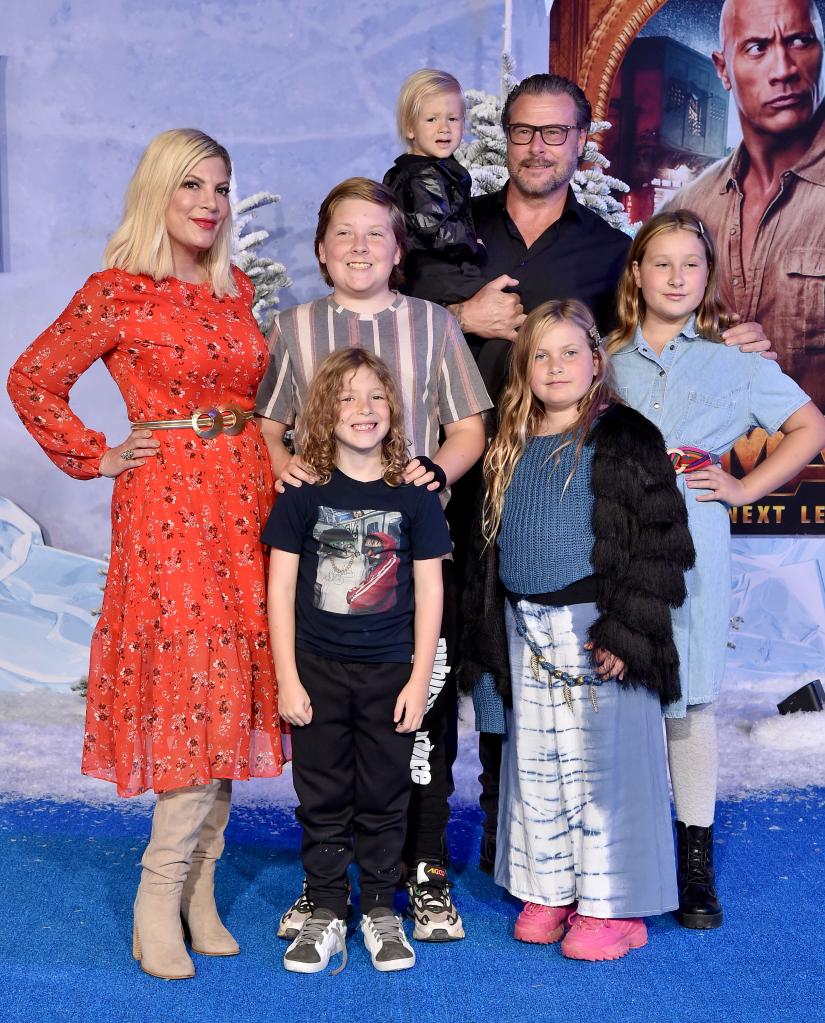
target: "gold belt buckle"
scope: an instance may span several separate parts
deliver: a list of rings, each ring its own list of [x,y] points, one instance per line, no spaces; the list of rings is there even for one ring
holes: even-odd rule
[[[201,407],[194,412],[191,418],[191,424],[194,431],[197,435],[203,439],[208,439],[216,436],[223,432],[223,418],[221,409]],[[209,426],[202,426],[200,421],[204,419],[208,420]]]
[[[247,422],[243,410],[236,405],[232,404],[219,405],[218,411],[222,414],[223,431],[226,435],[233,436],[237,435],[243,431]],[[230,424],[227,417],[232,417],[232,421]]]
[[[224,433],[230,436],[234,436],[242,432],[246,424],[243,410],[233,404],[226,404],[213,408],[203,407],[196,409],[191,418],[191,424],[195,433],[203,439],[209,439]],[[208,425],[202,425],[202,420],[207,420]]]

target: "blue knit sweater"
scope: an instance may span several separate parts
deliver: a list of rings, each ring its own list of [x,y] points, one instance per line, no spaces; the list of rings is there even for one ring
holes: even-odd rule
[[[575,473],[566,491],[562,492],[573,463],[575,444],[569,444],[561,451],[558,465],[553,454],[562,438],[558,435],[532,438],[516,466],[511,483],[505,494],[498,542],[500,553],[499,573],[504,586],[515,593],[534,594],[556,591],[592,574],[591,556],[594,540],[591,522],[594,501],[591,482],[593,446],[585,443]]]

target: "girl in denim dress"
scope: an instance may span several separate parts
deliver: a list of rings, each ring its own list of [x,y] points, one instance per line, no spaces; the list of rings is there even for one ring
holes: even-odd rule
[[[673,615],[674,635],[680,659],[682,699],[666,707],[668,754],[677,820],[680,923],[689,928],[719,927],[723,912],[715,892],[712,851],[717,768],[716,729],[713,702],[718,696],[724,672],[730,596],[728,508],[754,503],[795,476],[825,444],[825,419],[808,397],[773,361],[724,346],[719,335],[731,321],[718,299],[716,254],[712,238],[700,219],[688,210],[654,215],[635,237],[618,290],[619,326],[608,339],[619,395],[656,425],[665,437],[687,505],[689,525],[697,553],[695,568],[687,575],[688,600]],[[762,462],[740,480],[721,469],[718,461],[754,426],[783,437]]]

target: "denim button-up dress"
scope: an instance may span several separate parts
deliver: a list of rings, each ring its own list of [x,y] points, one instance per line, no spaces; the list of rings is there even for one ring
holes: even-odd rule
[[[799,386],[780,370],[776,362],[700,337],[693,317],[658,356],[637,330],[634,340],[612,358],[619,396],[660,428],[668,448],[691,444],[721,457],[751,428],[760,427],[772,434],[809,399]],[[710,702],[718,696],[724,672],[730,608],[730,526],[727,506],[720,502],[697,502],[696,497],[708,491],[687,489],[685,474],[677,478],[688,508],[688,519],[697,554],[695,567],[686,576],[688,596],[684,605],[673,613],[674,636],[680,658],[682,698],[665,709],[666,717],[684,717],[687,705]]]

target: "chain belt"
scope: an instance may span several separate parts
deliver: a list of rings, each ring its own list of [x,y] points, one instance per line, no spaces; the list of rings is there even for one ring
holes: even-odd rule
[[[254,410],[243,410],[235,404],[222,404],[217,406],[198,408],[190,417],[184,418],[152,421],[130,422],[130,426],[134,429],[165,430],[183,428],[190,428],[200,437],[206,439],[217,436],[222,433],[232,436],[242,433],[247,423],[254,417]]]

